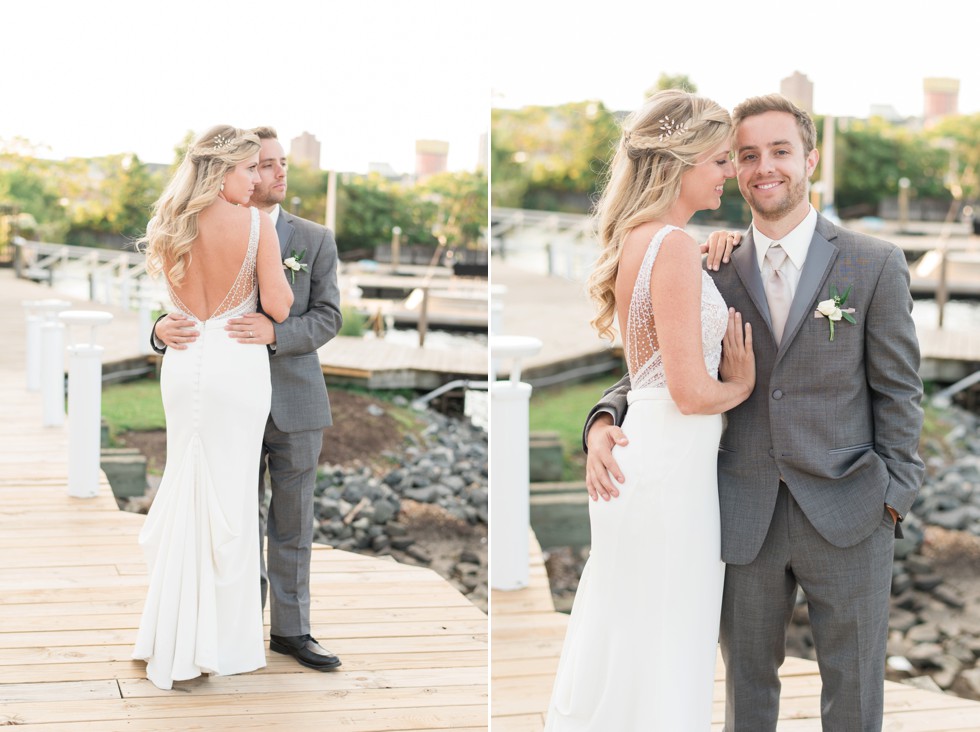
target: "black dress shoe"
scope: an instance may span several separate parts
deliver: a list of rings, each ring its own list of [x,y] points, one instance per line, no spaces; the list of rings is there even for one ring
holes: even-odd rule
[[[341,666],[341,660],[318,644],[319,643],[308,634],[306,635],[289,637],[270,635],[270,649],[281,654],[291,655],[303,666],[322,671],[331,670]]]

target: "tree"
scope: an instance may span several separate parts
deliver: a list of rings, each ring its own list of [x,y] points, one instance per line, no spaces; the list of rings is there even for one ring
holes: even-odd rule
[[[584,212],[589,210],[599,189],[602,177],[620,134],[617,117],[600,102],[588,101],[552,107],[533,106],[515,110],[493,110],[491,121],[492,189],[493,205],[560,211]]]
[[[687,75],[683,74],[672,75],[665,73],[661,73],[656,85],[647,90],[644,96],[647,99],[657,92],[672,89],[676,89],[693,94],[697,94],[697,86]]]
[[[956,179],[956,184],[960,186],[963,200],[976,201],[980,196],[980,143],[980,113],[971,115],[961,115],[947,118],[938,123],[926,136],[934,145],[941,145],[947,141],[951,143],[947,152],[952,163]]]
[[[85,245],[114,242],[121,243],[138,238],[145,230],[152,211],[152,205],[162,191],[164,183],[161,175],[153,175],[135,154],[126,153],[86,160],[86,173],[82,180],[87,185],[72,198],[72,225],[66,239],[67,243]]]
[[[424,180],[416,187],[422,199],[434,202],[437,206],[437,220],[434,225],[441,228],[441,232],[450,248],[476,248],[485,234],[487,223],[487,179],[482,170],[478,172],[440,173]]]
[[[880,203],[885,199],[898,195],[900,178],[908,178],[916,195],[931,198],[949,198],[942,184],[943,152],[929,145],[921,136],[890,124],[879,118],[868,120],[854,120],[837,133],[835,176],[835,200],[838,209],[843,217],[876,214]],[[814,174],[814,179],[819,179],[819,170]]]

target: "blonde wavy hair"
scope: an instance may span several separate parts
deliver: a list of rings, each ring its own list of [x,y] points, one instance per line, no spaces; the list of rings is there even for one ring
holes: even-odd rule
[[[181,283],[190,260],[191,243],[198,237],[198,219],[200,212],[217,200],[225,175],[237,165],[258,152],[261,146],[258,138],[254,133],[226,125],[216,125],[192,142],[173,177],[154,206],[154,214],[147,227],[146,234],[137,243],[146,253],[148,274],[154,275],[164,271],[174,287]]]
[[[703,156],[730,138],[732,127],[730,114],[714,101],[676,90],[654,93],[642,107],[623,120],[623,133],[608,169],[608,181],[595,208],[600,252],[586,287],[598,311],[591,323],[601,336],[612,340],[616,310],[615,285],[623,242],[631,230],[642,224],[663,217],[677,200],[680,192],[682,173],[702,160]]]

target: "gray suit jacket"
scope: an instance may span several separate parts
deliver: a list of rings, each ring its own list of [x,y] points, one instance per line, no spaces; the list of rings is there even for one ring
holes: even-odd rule
[[[908,269],[902,251],[894,245],[838,227],[820,215],[778,350],[771,333],[769,311],[750,229],[729,265],[711,273],[726,303],[742,313],[753,329],[758,380],[750,398],[727,413],[727,425],[721,439],[718,461],[723,560],[742,565],[754,560],[767,534],[781,477],[816,530],[834,546],[849,547],[865,539],[881,524],[885,502],[904,516],[911,508],[925,471],[917,452],[922,420],[918,345],[911,312]],[[841,293],[851,288],[845,307],[853,307],[856,325],[841,321],[835,324],[835,339],[830,342],[828,320],[814,315],[817,303],[828,298],[832,284]],[[590,415],[588,425],[597,411],[611,411],[621,425],[629,383],[628,376],[608,391]]]
[[[295,254],[303,254],[301,263],[308,265],[308,271],[297,271],[291,286],[295,298],[288,317],[283,323],[273,323],[276,335],[276,350],[270,349],[272,392],[271,418],[278,429],[285,432],[321,429],[332,424],[328,396],[320,363],[316,350],[339,333],[342,322],[337,274],[338,252],[332,232],[320,225],[292,215],[281,208],[276,227],[283,259]]]

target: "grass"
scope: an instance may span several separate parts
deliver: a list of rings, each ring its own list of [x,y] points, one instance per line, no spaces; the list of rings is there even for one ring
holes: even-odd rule
[[[102,395],[102,417],[109,428],[110,440],[114,441],[118,434],[128,431],[141,431],[164,430],[166,426],[159,381],[151,377],[134,381],[103,386]],[[418,417],[410,407],[401,407],[390,402],[399,394],[410,401],[415,394],[409,390],[373,391],[358,387],[342,387],[331,384],[330,391],[344,391],[388,402],[388,413],[398,424],[404,433],[420,434],[421,428]]]
[[[544,431],[557,432],[562,445],[564,457],[563,481],[580,481],[584,479],[585,456],[581,446],[582,431],[587,415],[606,389],[617,380],[612,376],[605,376],[599,379],[572,385],[533,390],[531,397],[529,423],[531,432]]]
[[[158,380],[148,378],[134,381],[104,386],[102,393],[102,416],[109,427],[110,437],[114,439],[119,433],[127,431],[144,431],[165,429],[165,418]]]

